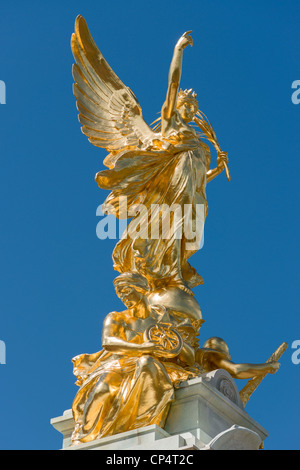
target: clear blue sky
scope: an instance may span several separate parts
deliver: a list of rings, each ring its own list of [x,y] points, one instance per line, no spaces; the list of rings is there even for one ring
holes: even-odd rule
[[[299,1],[255,0],[240,3],[235,0],[150,1],[28,1],[0,0],[0,80],[6,81],[7,105],[0,105],[1,207],[1,254],[0,339],[6,343],[7,363],[0,365],[0,449],[59,449],[62,436],[49,425],[50,420],[70,408],[77,389],[72,371],[71,357],[84,352],[97,352],[101,347],[101,325],[106,313],[123,307],[114,292],[112,281],[117,273],[113,270],[111,256],[115,240],[100,241],[96,236],[96,210],[108,193],[99,189],[94,181],[94,174],[102,168],[105,151],[92,146],[80,131],[72,88],[70,38],[78,13],[84,16],[100,49],[117,74],[137,95],[148,123],[155,120],[165,97],[168,71],[174,45],[184,31],[193,30],[194,47],[185,50],[181,87],[196,89],[200,106],[213,124],[223,149],[228,151],[232,181],[227,183],[224,173],[207,186],[209,213],[206,224],[204,248],[190,260],[204,278],[205,285],[194,289],[206,321],[201,330],[201,341],[213,336],[221,336],[228,342],[233,360],[240,362],[264,362],[282,341],[300,340],[299,315],[299,138],[300,106],[292,103],[292,82],[300,79]],[[290,346],[282,358],[280,372],[266,378],[249,402],[246,411],[270,432],[265,449],[299,449],[299,365],[292,364]]]

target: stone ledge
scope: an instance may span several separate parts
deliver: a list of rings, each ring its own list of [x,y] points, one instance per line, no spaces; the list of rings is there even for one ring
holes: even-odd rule
[[[50,421],[54,428],[63,434],[63,450],[113,450],[117,449],[124,450],[134,449],[139,450],[185,450],[198,449],[209,450],[230,449],[256,449],[268,435],[267,431],[263,428],[245,412],[239,396],[239,392],[233,379],[226,371],[220,369],[182,383],[175,393],[175,400],[171,405],[164,430],[155,424],[123,433],[107,437],[76,446],[71,446],[71,436],[75,425],[71,410],[66,410],[61,417],[54,418]]]

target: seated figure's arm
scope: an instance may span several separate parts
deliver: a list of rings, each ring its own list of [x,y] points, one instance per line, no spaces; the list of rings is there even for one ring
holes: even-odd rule
[[[195,351],[193,347],[188,344],[189,343],[184,342],[183,345],[182,349],[179,355],[178,354],[178,359],[189,366],[193,366],[193,365],[195,362]]]
[[[117,354],[125,354],[140,355],[141,353],[146,354],[151,354],[156,347],[152,342],[147,342],[140,344],[132,343],[123,339],[124,337],[124,322],[123,322],[120,314],[116,312],[113,312],[106,317],[103,324],[102,337],[102,346],[104,350],[116,353]]]
[[[216,368],[220,368],[224,369],[229,372],[232,377],[238,379],[248,379],[254,377],[263,375],[267,373],[274,373],[279,369],[280,364],[276,361],[267,363],[259,364],[240,363],[240,364],[229,361],[231,360],[221,358],[214,354],[212,361],[216,366]]]

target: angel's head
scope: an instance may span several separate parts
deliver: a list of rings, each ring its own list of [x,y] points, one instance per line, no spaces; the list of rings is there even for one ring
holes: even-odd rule
[[[185,122],[189,122],[193,120],[194,116],[198,110],[198,102],[196,98],[196,93],[192,91],[192,89],[187,90],[187,88],[185,91],[181,90],[179,91],[176,105],[177,110],[179,113],[181,117]]]

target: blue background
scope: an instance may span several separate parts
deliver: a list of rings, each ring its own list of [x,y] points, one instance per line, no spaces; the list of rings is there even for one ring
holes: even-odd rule
[[[206,223],[204,248],[190,259],[206,283],[194,290],[206,320],[201,331],[201,342],[212,336],[221,336],[228,342],[233,360],[239,362],[264,362],[284,340],[290,345],[282,358],[280,372],[266,378],[249,401],[245,410],[269,432],[265,449],[299,449],[299,366],[292,363],[292,342],[299,339],[299,136],[300,106],[292,103],[292,81],[300,79],[299,0],[238,2],[234,0],[155,1],[26,1],[0,0],[0,79],[6,82],[8,104],[0,106],[0,130],[1,182],[0,186],[1,230],[0,339],[6,342],[7,363],[0,365],[0,449],[57,449],[61,447],[61,435],[50,426],[50,420],[70,408],[77,389],[72,371],[71,357],[84,352],[97,352],[101,347],[101,325],[106,314],[124,307],[114,293],[112,282],[117,273],[113,270],[111,256],[116,240],[99,240],[96,236],[96,210],[108,193],[99,189],[94,180],[95,173],[103,168],[104,150],[92,146],[80,131],[72,88],[70,38],[77,14],[83,14],[98,46],[116,73],[137,95],[148,123],[155,120],[165,98],[169,65],[175,43],[186,30],[193,30],[194,47],[185,49],[181,87],[196,89],[200,107],[212,122],[222,148],[228,152],[232,181],[228,184],[224,173],[207,186],[209,213]],[[246,384],[238,381],[239,389]]]

